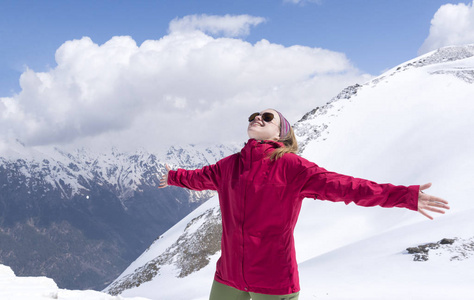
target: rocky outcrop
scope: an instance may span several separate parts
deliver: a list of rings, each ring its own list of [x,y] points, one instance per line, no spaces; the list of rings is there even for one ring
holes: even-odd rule
[[[456,261],[463,260],[471,258],[474,254],[474,237],[469,239],[451,238],[444,238],[438,242],[432,243],[422,244],[414,247],[410,247],[406,249],[407,253],[413,255],[413,261],[428,261],[431,257],[436,256],[449,257],[450,262],[456,260]]]
[[[198,216],[192,219],[186,226],[184,231],[174,243],[158,256],[129,274],[113,282],[105,291],[112,295],[117,295],[125,290],[140,286],[142,284],[151,280],[160,274],[160,271],[163,266],[171,266],[175,269],[176,277],[182,278],[200,270],[209,264],[210,257],[220,250],[222,230],[220,209],[216,206],[207,210]]]

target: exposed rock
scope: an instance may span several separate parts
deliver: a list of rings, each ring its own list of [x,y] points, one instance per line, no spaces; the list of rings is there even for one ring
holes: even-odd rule
[[[410,247],[406,249],[409,254],[413,254],[414,258],[412,259],[415,261],[427,261],[430,259],[430,255],[443,256],[450,256],[450,261],[457,260],[464,260],[469,258],[474,255],[474,237],[469,239],[453,238],[454,239],[445,238],[435,243],[430,243],[419,245],[415,247]]]
[[[357,94],[357,92],[363,85],[355,84],[344,89],[335,97],[330,100],[325,106],[317,107],[304,115],[300,120],[293,125],[294,130],[297,137],[298,141],[299,152],[302,152],[310,141],[315,140],[321,137],[323,133],[325,133],[329,126],[328,122],[323,122],[315,123],[311,121],[315,119],[327,114],[334,107],[334,103],[338,102],[340,100],[348,100]]]
[[[200,270],[209,264],[211,256],[220,251],[222,230],[220,209],[217,206],[206,211],[189,222],[184,231],[176,241],[160,255],[153,259],[143,266],[134,270],[134,272],[114,282],[107,288],[106,292],[112,295],[118,295],[123,291],[135,287],[137,287],[146,282],[151,281],[154,277],[159,275],[162,267],[166,265],[173,266],[176,271],[176,277],[182,278]]]

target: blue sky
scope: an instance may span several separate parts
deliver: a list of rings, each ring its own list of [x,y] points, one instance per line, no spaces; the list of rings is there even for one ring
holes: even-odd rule
[[[300,45],[323,48],[345,53],[356,67],[373,75],[378,75],[384,70],[417,56],[417,51],[429,33],[431,19],[440,6],[447,3],[471,3],[469,1],[423,0],[321,0],[316,3],[311,2],[295,4],[281,0],[238,0],[230,0],[198,1],[194,0],[150,1],[84,0],[80,1],[60,0],[38,1],[12,0],[0,0],[0,96],[10,96],[12,92],[19,92],[18,78],[27,66],[36,71],[43,71],[55,66],[54,55],[57,48],[66,41],[88,36],[96,43],[102,44],[114,36],[129,35],[139,44],[148,39],[158,39],[166,34],[169,23],[173,18],[196,14],[221,15],[229,14],[236,15],[245,14],[267,18],[266,22],[253,28],[245,39],[252,43],[264,39],[287,46]]]
[[[472,1],[424,0],[280,0],[159,1],[129,0],[52,0],[48,1],[0,0],[0,141],[19,139],[28,145],[108,145],[120,141],[125,145],[140,145],[144,147],[182,143],[239,142],[246,139],[245,121],[249,113],[271,107],[281,110],[292,124],[311,109],[324,104],[350,84],[362,84],[386,70],[424,53],[449,45],[462,45],[474,43],[474,12]],[[234,117],[216,127],[210,120],[217,120],[231,111]],[[159,142],[149,138],[157,133],[161,134]]]

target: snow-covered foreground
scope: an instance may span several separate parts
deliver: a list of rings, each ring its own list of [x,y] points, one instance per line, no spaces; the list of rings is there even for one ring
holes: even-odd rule
[[[422,222],[393,230],[352,244],[319,256],[299,264],[302,292],[300,299],[304,300],[315,299],[332,299],[337,300],[352,299],[382,299],[386,300],[413,299],[429,299],[433,300],[450,299],[474,299],[474,210],[457,213],[439,219],[435,222]],[[453,244],[438,245],[428,251],[427,261],[414,261],[414,255],[407,252],[406,248],[428,243],[436,243],[447,237],[456,238]]]
[[[299,267],[301,283],[300,300],[325,299],[341,300],[346,299],[374,299],[394,300],[405,299],[451,299],[461,300],[474,298],[474,209],[439,217],[434,221],[425,220],[420,214],[418,221],[409,225],[378,229],[379,234],[353,242],[346,241],[346,246],[338,247],[339,242],[334,239],[324,239],[328,231],[323,227],[313,229],[314,235],[301,240],[302,230],[310,230],[303,224],[299,229],[300,238],[297,242],[297,252],[307,257],[311,257],[311,249],[317,249],[317,244],[321,244],[322,248],[330,247],[335,249],[300,262]],[[171,264],[162,268],[155,280],[144,283],[137,287],[124,291],[121,295],[130,297],[138,295],[157,300],[166,299],[201,300],[208,299],[217,260],[221,256],[219,252],[210,257],[210,262],[208,266],[184,278],[177,278],[179,270]],[[214,197],[168,231],[147,251],[123,273],[126,274],[143,265],[160,254],[183,233],[191,220],[218,206],[217,197]],[[323,216],[318,214],[317,217],[323,219],[350,217],[358,207],[306,200],[303,206],[305,213],[314,212],[316,207],[327,213],[332,206],[338,206],[339,212]],[[430,249],[427,254],[428,261],[414,261],[414,255],[408,253],[407,248],[440,241],[445,238],[454,239],[454,244],[438,245],[438,249]],[[355,239],[365,233],[365,228],[346,227],[345,232],[353,234]],[[377,212],[390,219],[400,212],[374,208]],[[198,226],[189,230],[200,230]],[[304,219],[310,218],[307,214]]]
[[[130,298],[126,298],[119,296],[111,296],[107,294],[95,291],[78,291],[59,289],[56,284],[52,279],[44,277],[17,277],[9,267],[0,264],[0,300],[48,300],[52,299],[65,300],[147,300],[146,298],[138,297]]]

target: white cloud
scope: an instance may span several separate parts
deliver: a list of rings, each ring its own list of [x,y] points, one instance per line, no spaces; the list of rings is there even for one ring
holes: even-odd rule
[[[295,4],[304,5],[307,3],[309,3],[322,4],[322,0],[283,0],[283,2]]]
[[[149,40],[138,46],[132,38],[126,36],[114,37],[103,45],[96,44],[89,37],[65,42],[56,52],[57,66],[47,72],[25,71],[20,78],[21,92],[13,97],[0,99],[0,138],[18,138],[28,145],[69,144],[84,146],[104,145],[156,147],[179,143],[204,143],[236,141],[241,142],[246,140],[247,116],[252,112],[271,107],[278,109],[292,122],[296,122],[304,113],[327,102],[343,88],[351,84],[364,82],[369,78],[355,69],[344,54],[323,49],[300,46],[286,47],[263,40],[254,44],[235,38],[214,38],[200,31],[173,31],[159,40]]]
[[[197,30],[213,35],[220,35],[230,37],[239,37],[248,35],[250,31],[250,26],[256,26],[266,21],[261,17],[255,17],[247,15],[239,15],[211,16],[203,14],[204,15],[191,15],[181,18],[177,18],[171,21],[169,27],[169,32],[185,32]]]
[[[474,10],[471,1],[471,3],[467,5],[463,3],[442,5],[435,14],[431,21],[431,25],[429,35],[420,48],[418,52],[420,55],[445,46],[470,44],[474,43]]]

